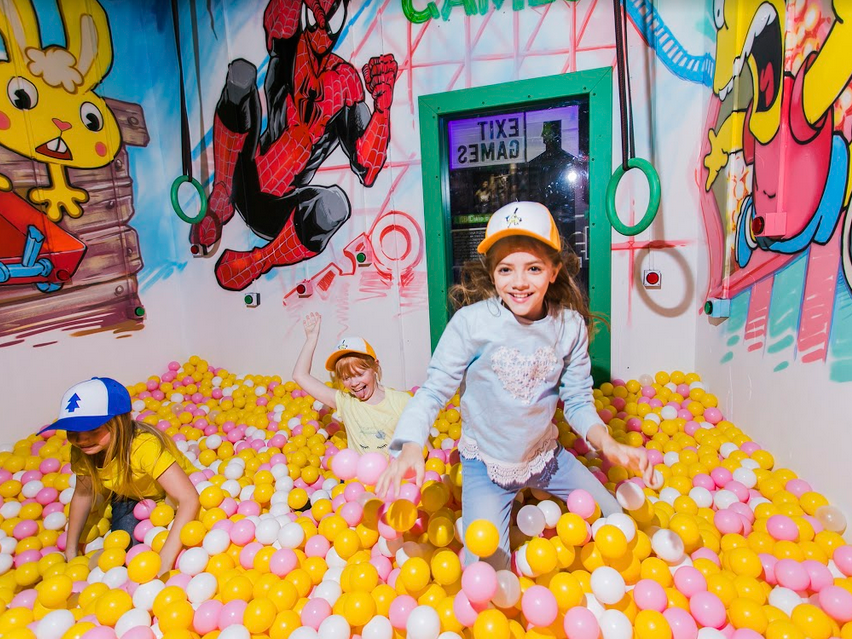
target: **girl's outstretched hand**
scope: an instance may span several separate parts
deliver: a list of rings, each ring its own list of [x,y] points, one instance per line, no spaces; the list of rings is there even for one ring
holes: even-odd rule
[[[381,475],[376,485],[376,495],[382,499],[386,498],[389,492],[394,496],[398,494],[403,479],[413,470],[416,483],[419,487],[423,482],[425,471],[425,465],[422,453],[422,446],[409,442],[403,445],[400,453],[395,459],[391,459],[388,467]]]
[[[662,487],[659,476],[655,474],[654,466],[649,462],[646,450],[642,448],[638,448],[619,443],[609,436],[604,441],[600,452],[611,464],[622,466],[641,476],[648,487],[656,490]]]
[[[321,325],[322,315],[316,312],[311,312],[306,315],[303,322],[304,329],[307,336],[311,336],[319,333]]]

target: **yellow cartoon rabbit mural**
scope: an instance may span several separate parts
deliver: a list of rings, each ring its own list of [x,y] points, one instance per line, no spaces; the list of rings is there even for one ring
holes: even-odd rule
[[[115,116],[94,89],[109,72],[113,55],[109,24],[102,6],[95,0],[57,0],[66,36],[65,48],[53,45],[42,48],[38,19],[31,0],[0,0],[0,32],[6,49],[6,61],[0,61],[0,145],[47,165],[50,185],[31,188],[27,196],[34,203],[42,206],[50,220],[58,222],[65,213],[73,218],[83,215],[81,204],[89,200],[87,191],[69,186],[65,167],[88,169],[103,167],[113,160],[121,144],[121,136]],[[0,173],[0,190],[9,191],[13,186],[7,177]]]

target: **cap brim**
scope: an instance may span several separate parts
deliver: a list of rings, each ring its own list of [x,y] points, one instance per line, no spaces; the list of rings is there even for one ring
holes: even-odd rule
[[[348,349],[346,350],[335,351],[327,360],[326,363],[326,370],[333,371],[336,363],[341,357],[352,354],[368,355],[360,350]]]
[[[70,417],[58,420],[52,424],[40,430],[37,434],[40,435],[45,432],[49,431],[64,430],[68,432],[85,432],[96,429],[110,420],[112,416],[82,416],[80,417]]]
[[[535,239],[555,250],[560,251],[561,247],[553,244],[551,240],[543,238],[541,235],[519,228],[512,228],[499,231],[490,236],[486,237],[477,247],[477,253],[484,254],[498,241],[508,237],[523,236]]]

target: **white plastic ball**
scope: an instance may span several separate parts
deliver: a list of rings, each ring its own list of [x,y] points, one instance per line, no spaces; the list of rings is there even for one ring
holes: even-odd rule
[[[44,488],[44,484],[38,480],[32,480],[24,484],[21,490],[22,497],[29,499],[35,498],[39,491],[40,491]]]
[[[230,537],[227,531],[220,529],[215,529],[206,533],[202,542],[202,547],[210,556],[217,554],[223,553],[230,547]]]
[[[318,639],[318,632],[309,626],[300,626],[293,631],[290,635],[290,639]],[[243,639],[235,637],[233,638],[227,637],[223,637],[224,632],[219,635],[219,639]],[[244,639],[249,639],[248,633]],[[229,626],[230,628],[235,626]]]
[[[625,510],[634,511],[638,509],[644,504],[646,497],[644,491],[635,483],[627,481],[620,484],[616,490],[616,498],[619,503]]]
[[[361,634],[362,639],[393,639],[394,633],[393,627],[387,617],[376,615],[368,623],[363,626]]]
[[[663,457],[663,461],[666,466],[670,467],[679,462],[680,458],[678,453],[671,451],[666,453],[665,453]]]
[[[699,508],[710,508],[713,503],[713,495],[709,490],[700,486],[698,486],[691,489],[688,496],[694,501]]]
[[[277,521],[273,519],[266,519],[261,521],[259,525],[256,526],[255,533],[256,540],[262,544],[269,545],[276,541],[281,527]]]
[[[111,589],[116,589],[120,587],[128,581],[128,576],[127,567],[123,566],[116,566],[106,571],[101,581]]]
[[[197,575],[204,571],[209,560],[209,556],[206,550],[202,547],[196,547],[185,550],[178,560],[178,569],[183,573],[192,576]]]
[[[51,513],[44,518],[43,524],[46,530],[63,530],[68,519],[62,511],[57,511]]]
[[[251,634],[245,626],[238,624],[233,624],[224,628],[218,635],[218,639],[251,639]],[[317,635],[316,631],[312,628],[308,627],[299,627],[290,636],[292,637],[304,629],[310,630],[310,635],[311,639],[316,639]],[[308,639],[308,637],[301,635],[296,639]]]
[[[49,612],[37,622],[35,635],[41,639],[61,639],[70,628],[76,624],[76,619],[71,611],[63,609],[58,609]]]
[[[115,625],[116,636],[120,637],[129,630],[136,627],[150,627],[152,622],[151,614],[146,610],[139,608],[132,608],[123,614],[118,620]]]
[[[714,504],[717,510],[722,510],[728,508],[735,503],[739,503],[739,499],[734,492],[724,489],[719,489],[714,496]]]
[[[608,525],[612,525],[621,530],[625,537],[627,542],[630,543],[635,538],[636,532],[636,525],[633,519],[627,515],[622,513],[615,513],[605,518]]]
[[[407,637],[411,639],[437,639],[441,631],[441,625],[440,618],[437,611],[433,607],[426,605],[421,605],[414,608],[409,615],[406,624]]]
[[[603,639],[632,639],[633,633],[633,627],[628,618],[623,612],[615,609],[608,609],[604,611],[599,620],[599,625]]]
[[[755,472],[748,468],[741,467],[734,470],[732,474],[734,480],[746,486],[746,488],[754,488],[757,483],[757,478]]]
[[[193,576],[186,588],[187,598],[191,604],[198,605],[212,598],[216,593],[218,586],[217,578],[213,574],[206,572],[202,572]]]
[[[161,590],[165,589],[165,582],[156,579],[144,584],[139,585],[132,596],[133,604],[135,608],[140,608],[148,611],[152,610],[154,600]]]
[[[593,571],[591,577],[591,584],[592,592],[598,600],[600,602],[606,605],[611,605],[620,601],[624,596],[626,589],[624,578],[617,570],[607,566],[602,566]]]
[[[676,499],[682,495],[677,489],[670,487],[665,487],[660,491],[659,496],[660,500],[664,501],[670,505],[673,505]]]
[[[776,585],[770,592],[768,598],[769,604],[777,608],[789,616],[795,607],[805,602],[794,590]]]
[[[312,599],[316,598],[323,599],[329,603],[333,607],[336,602],[342,594],[342,589],[339,583],[331,579],[326,579],[325,576],[322,582],[316,586],[310,597]]]
[[[684,544],[681,538],[673,531],[666,529],[661,529],[655,532],[651,540],[652,549],[659,558],[670,564],[675,564],[681,561],[684,556]]]
[[[665,420],[673,420],[677,418],[678,410],[672,406],[665,405],[667,406],[662,407],[660,415]]]
[[[737,445],[731,442],[724,442],[720,447],[720,454],[726,459],[735,451],[740,449]]]
[[[229,479],[222,483],[220,488],[233,498],[236,499],[239,495],[242,488],[241,484],[235,479]]]
[[[351,632],[351,628],[348,622],[343,616],[336,614],[332,614],[325,618],[321,623],[317,632],[320,639],[349,639]]]

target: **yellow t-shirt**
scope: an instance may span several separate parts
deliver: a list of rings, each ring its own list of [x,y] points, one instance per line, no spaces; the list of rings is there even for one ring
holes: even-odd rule
[[[188,475],[197,470],[181,451],[170,442],[166,448],[162,448],[157,438],[149,433],[140,433],[133,439],[131,456],[132,470],[132,487],[122,487],[122,490],[115,490],[118,478],[116,463],[113,459],[98,471],[99,479],[103,489],[133,499],[146,498],[161,502],[167,495],[157,480],[172,464],[177,463]],[[84,473],[84,468],[75,463],[72,457],[72,471]]]
[[[396,424],[405,406],[411,397],[408,393],[385,387],[385,398],[379,403],[374,405],[361,401],[347,393],[338,390],[335,397],[336,406],[346,430],[349,447],[361,454],[368,452],[379,452],[387,454],[387,450],[392,438]]]

